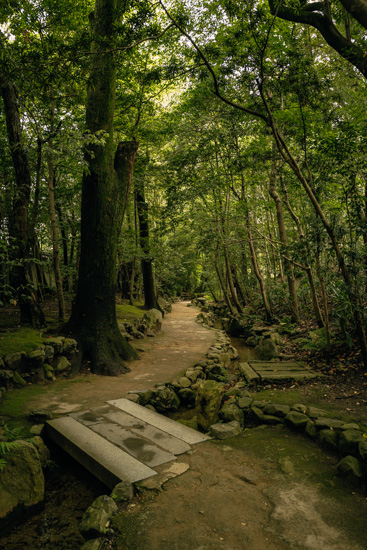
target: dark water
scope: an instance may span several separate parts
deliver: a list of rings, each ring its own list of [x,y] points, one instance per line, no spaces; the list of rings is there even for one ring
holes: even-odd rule
[[[240,338],[231,337],[231,342],[232,346],[236,348],[240,356],[238,362],[247,362],[253,360],[257,360],[258,358],[257,352],[256,352],[254,348],[248,347],[245,343],[244,339]]]
[[[72,550],[80,548],[85,542],[79,532],[78,527],[84,513],[98,495],[111,493],[108,489],[72,459],[60,450],[51,449],[51,458],[56,464],[52,471],[46,471],[45,475],[46,481],[45,507],[16,526],[11,526],[6,534],[0,537],[0,550],[21,550],[25,549],[32,550]]]

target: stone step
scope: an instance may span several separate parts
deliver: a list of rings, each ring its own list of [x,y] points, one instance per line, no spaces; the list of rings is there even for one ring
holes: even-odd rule
[[[66,452],[93,474],[96,477],[111,489],[119,482],[123,480],[133,483],[147,478],[157,474],[155,471],[118,447],[75,419],[70,417],[62,417],[46,422],[45,427],[47,436],[57,444]]]
[[[239,372],[241,376],[242,376],[250,383],[256,382],[254,383],[260,382],[260,377],[251,366],[247,363],[240,363],[238,369],[239,367]]]
[[[118,400],[108,401],[108,404],[120,409],[137,418],[185,442],[190,445],[202,442],[211,439],[210,437],[157,413],[126,399],[123,398]]]

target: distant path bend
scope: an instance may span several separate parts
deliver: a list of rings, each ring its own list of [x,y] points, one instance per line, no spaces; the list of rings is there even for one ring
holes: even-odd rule
[[[154,338],[146,338],[142,340],[133,340],[133,346],[140,352],[140,359],[128,364],[132,372],[116,377],[107,377],[93,374],[79,375],[71,380],[59,379],[48,387],[44,394],[27,402],[27,409],[44,408],[51,410],[57,414],[65,414],[80,409],[102,405],[105,401],[125,397],[129,391],[139,389],[152,388],[159,382],[166,382],[175,378],[192,365],[203,357],[216,338],[216,332],[196,322],[198,308],[188,307],[188,302],[179,302],[172,305],[172,313],[165,315],[161,332]]]

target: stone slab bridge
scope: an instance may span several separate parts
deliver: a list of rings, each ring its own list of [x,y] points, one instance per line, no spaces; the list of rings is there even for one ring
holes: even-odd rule
[[[192,445],[208,440],[210,437],[126,399],[124,398],[106,402],[103,406],[75,413],[48,421],[45,426],[47,436],[102,482],[111,489],[122,480],[133,483],[150,478],[159,472],[154,469],[161,465],[175,461],[178,456],[190,450]]]

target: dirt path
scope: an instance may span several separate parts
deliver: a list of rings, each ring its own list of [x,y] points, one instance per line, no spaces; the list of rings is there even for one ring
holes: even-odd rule
[[[115,525],[120,533],[115,542],[118,550],[255,550],[366,550],[367,544],[366,499],[345,488],[335,474],[335,462],[313,443],[284,429],[267,426],[244,431],[244,435],[224,442],[208,442],[197,445],[192,452],[182,457],[180,461],[190,465],[186,473],[167,482],[160,491],[144,491],[141,499],[115,518]]]
[[[28,410],[39,408],[52,410],[55,414],[65,414],[80,409],[102,405],[105,401],[125,397],[129,391],[138,389],[153,388],[157,382],[166,382],[176,377],[197,361],[201,359],[216,339],[216,332],[197,323],[196,318],[198,312],[197,308],[187,307],[187,302],[179,302],[173,305],[172,312],[164,317],[162,331],[154,338],[133,341],[133,345],[140,352],[140,359],[128,364],[132,371],[118,377],[107,377],[91,374],[78,376],[70,380],[58,380],[47,388],[47,392],[29,401],[27,406]]]

